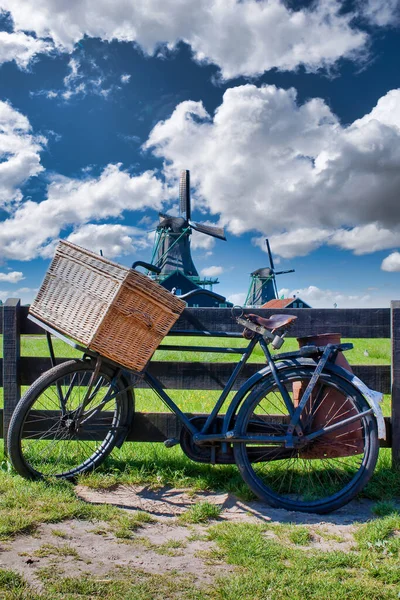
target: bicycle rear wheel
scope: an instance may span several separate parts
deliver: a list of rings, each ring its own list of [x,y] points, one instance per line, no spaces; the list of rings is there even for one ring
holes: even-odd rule
[[[59,478],[72,479],[77,475],[94,469],[100,465],[116,445],[123,442],[129,429],[134,409],[133,394],[119,374],[118,370],[103,364],[99,372],[95,372],[96,364],[94,360],[73,360],[54,367],[42,375],[24,394],[13,413],[8,432],[8,451],[12,464],[19,474],[27,478],[55,477]],[[91,380],[92,385],[87,405],[80,416],[79,411]]]
[[[311,441],[292,449],[284,447],[283,443],[260,444],[255,441],[234,444],[235,460],[243,478],[256,495],[271,506],[305,512],[326,513],[335,510],[348,502],[366,485],[375,468],[379,447],[376,421],[373,414],[360,415],[371,408],[358,390],[344,380],[329,373],[323,373],[303,411],[301,420],[304,436],[318,431],[325,427],[339,423],[350,417],[361,415],[356,420],[329,433],[325,433]],[[260,435],[280,436],[285,435],[290,417],[282,396],[272,377],[268,377],[246,400],[239,412],[235,430],[240,435]],[[314,371],[313,367],[302,367],[281,371],[279,375],[284,386],[288,391],[294,406],[299,399],[299,392],[304,391]]]

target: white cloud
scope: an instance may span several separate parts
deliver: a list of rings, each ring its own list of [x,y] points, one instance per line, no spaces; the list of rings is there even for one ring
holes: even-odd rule
[[[270,236],[269,240],[273,253],[285,258],[291,258],[297,256],[305,256],[327,242],[333,233],[329,230],[314,228],[303,228]],[[267,253],[267,249],[264,237],[253,238],[253,243]]]
[[[30,96],[44,96],[49,99],[59,98],[68,101],[76,96],[84,97],[90,94],[101,96],[106,99],[113,91],[122,88],[111,81],[115,76],[115,72],[110,75],[106,75],[94,60],[88,60],[82,61],[80,57],[72,56],[67,64],[68,71],[63,80],[64,88],[56,90],[46,90],[46,89],[30,92]]]
[[[204,268],[201,271],[201,275],[205,276],[206,277],[217,277],[217,276],[222,274],[224,270],[223,267],[219,266],[212,266]]]
[[[38,290],[37,288],[24,287],[19,289],[11,290],[0,290],[0,299],[3,303],[9,298],[18,298],[21,300],[21,304],[31,303]]]
[[[23,272],[13,271],[12,272],[6,273],[0,273],[0,282],[3,282],[16,283],[24,279]]]
[[[192,250],[210,250],[214,247],[215,243],[215,239],[211,236],[199,232],[195,230],[192,230],[191,239],[191,246]],[[210,223],[207,222],[207,224],[212,224]]]
[[[53,49],[53,45],[47,41],[41,40],[21,32],[12,32],[0,31],[0,64],[14,60],[20,69],[26,69],[31,61],[36,58],[39,54],[49,54]]]
[[[50,36],[59,48],[72,51],[74,44],[85,35],[109,41],[114,40],[138,43],[147,54],[157,54],[162,44],[172,50],[181,40],[190,45],[195,59],[201,63],[211,63],[219,66],[223,77],[227,79],[243,75],[254,76],[274,68],[282,70],[295,70],[302,64],[307,70],[314,71],[322,67],[330,68],[342,57],[355,58],[364,50],[368,36],[353,25],[353,13],[340,14],[341,3],[336,0],[320,0],[309,7],[294,11],[288,8],[284,0],[177,0],[147,0],[143,3],[132,0],[115,0],[111,3],[106,0],[73,2],[54,0],[1,0],[2,9],[11,11],[16,30],[33,31],[40,37]]]
[[[227,300],[237,306],[243,306],[245,302],[247,294],[245,293],[235,293],[227,297]]]
[[[121,164],[108,165],[98,177],[88,177],[80,180],[58,176],[54,178],[48,187],[46,199],[38,203],[28,200],[18,208],[10,218],[0,223],[0,253],[6,259],[29,260],[38,256],[48,256],[52,251],[52,243],[66,227],[85,225],[94,220],[100,221],[109,218],[119,218],[125,211],[140,210],[147,208],[159,209],[166,194],[163,184],[157,179],[152,171],[147,171],[137,176],[133,176],[121,169]]]
[[[373,301],[370,294],[346,294],[340,291],[328,289],[322,289],[315,286],[311,285],[306,288],[291,290],[284,288],[279,291],[279,297],[283,296],[289,298],[295,296],[300,298],[314,308],[333,308],[335,304],[340,308],[360,308],[374,306]],[[380,299],[375,306],[379,306],[383,305],[388,306],[389,300],[382,304]]]
[[[31,304],[38,291],[38,288],[23,287],[9,292],[7,297],[15,297],[20,298],[22,304]]]
[[[398,227],[391,230],[387,228],[380,227],[377,223],[371,223],[367,225],[356,227],[350,230],[342,229],[337,230],[331,237],[328,243],[347,250],[352,250],[357,255],[366,254],[400,245],[400,228]]]
[[[68,63],[69,73],[64,78],[63,83],[64,81],[65,90],[62,94],[62,97],[67,100],[71,98],[72,96],[81,94],[84,95],[86,94],[86,84],[83,80],[83,74],[79,71],[80,67],[80,62],[75,58],[71,58]]]
[[[79,228],[69,235],[67,239],[76,244],[98,253],[102,250],[104,257],[108,258],[112,258],[123,255],[132,254],[139,250],[149,247],[148,237],[147,232],[134,227],[125,226],[118,224],[103,224],[99,225],[93,224],[88,224]]]
[[[129,74],[123,74],[120,79],[122,84],[126,84],[129,83],[130,79],[131,79],[131,75]]]
[[[360,9],[365,18],[372,23],[379,26],[392,26],[398,24],[400,17],[400,4],[399,0],[360,0]]]
[[[400,253],[398,252],[394,252],[388,256],[382,261],[381,268],[382,270],[392,272],[396,272],[400,271]]]
[[[201,102],[185,101],[178,105],[170,118],[155,125],[144,147],[152,149],[155,155],[164,159],[167,180],[175,180],[181,168],[191,168],[192,184],[196,189],[197,205],[213,214],[220,214],[220,223],[235,235],[253,230],[272,237],[274,252],[286,257],[306,254],[324,243],[331,243],[361,253],[398,245],[397,233],[400,229],[400,206],[398,200],[400,185],[400,90],[393,90],[380,99],[373,111],[348,126],[342,126],[323,100],[316,98],[299,105],[294,89],[285,90],[270,86],[257,87],[249,84],[228,89],[214,116],[209,115]],[[371,238],[368,248],[367,238],[370,234]]]
[[[46,142],[45,138],[41,136],[32,136],[31,127],[27,118],[15,109],[9,103],[0,101],[0,207],[8,208],[14,203],[20,201],[22,197],[20,189],[27,179],[41,172],[43,168],[40,162],[40,154]]]

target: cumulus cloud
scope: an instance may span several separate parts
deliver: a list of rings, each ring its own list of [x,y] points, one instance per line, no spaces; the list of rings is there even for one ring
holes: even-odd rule
[[[102,250],[104,256],[108,258],[112,258],[123,255],[132,254],[150,246],[147,232],[135,227],[126,226],[118,224],[102,224],[98,225],[93,223],[82,226],[76,230],[66,238],[73,243],[98,253]]]
[[[315,228],[303,228],[270,236],[269,239],[270,245],[273,249],[274,253],[284,258],[291,258],[297,256],[305,256],[325,243],[329,240],[332,234],[331,230],[327,230]],[[264,237],[253,238],[253,243],[261,248],[265,253],[267,250]]]
[[[199,232],[195,230],[192,230],[191,237],[191,248],[194,250],[207,250],[209,251],[213,249],[215,244],[215,238],[212,237]],[[206,224],[211,224],[210,222]]]
[[[322,289],[316,286],[311,285],[302,289],[291,290],[284,288],[279,291],[279,297],[283,296],[289,298],[295,296],[300,298],[314,308],[333,308],[335,304],[340,308],[363,308],[372,306],[370,294],[346,294],[340,291],[328,289]],[[376,306],[381,306],[381,299]]]
[[[341,57],[355,58],[365,49],[367,34],[354,27],[352,13],[341,14],[341,3],[337,0],[318,0],[309,7],[295,10],[289,8],[284,0],[183,0],[148,0],[142,3],[131,0],[115,0],[111,3],[106,0],[73,2],[60,2],[56,0],[1,0],[1,8],[10,11],[17,31],[34,31],[39,38],[50,36],[58,48],[72,52],[74,44],[85,35],[109,41],[114,40],[138,43],[147,54],[156,54],[162,45],[168,49],[174,49],[181,40],[190,45],[195,60],[201,63],[214,64],[220,68],[222,76],[227,79],[240,76],[255,76],[273,68],[284,70],[296,70],[301,64],[309,71],[332,67]]]
[[[71,226],[77,227],[85,225],[94,220],[99,221],[106,219],[119,217],[126,211],[148,208],[159,209],[166,194],[163,184],[157,179],[151,170],[137,176],[132,176],[127,172],[122,170],[120,164],[107,166],[98,177],[89,177],[82,179],[75,179],[59,176],[54,178],[48,187],[46,199],[38,203],[28,200],[18,207],[10,218],[0,223],[0,253],[6,259],[29,260],[38,256],[47,256],[52,252],[54,240],[59,237],[61,232]]]
[[[367,254],[377,251],[394,247],[400,245],[400,227],[396,227],[392,229],[381,227],[376,223],[371,223],[367,225],[356,227],[350,230],[342,229],[337,230],[329,239],[329,244],[335,245],[347,250],[351,250],[357,255]]]
[[[18,271],[12,271],[8,273],[0,273],[0,282],[3,282],[16,283],[24,279],[23,273]]]
[[[385,271],[394,272],[400,271],[400,253],[398,252],[394,252],[388,256],[383,260],[381,265],[381,269]]]
[[[41,136],[34,136],[31,132],[31,127],[28,119],[8,103],[0,101],[0,208],[8,208],[23,198],[20,189],[27,179],[41,172],[43,168],[40,162],[40,154],[47,140]]]
[[[18,66],[22,69],[26,69],[31,62],[40,54],[49,54],[53,49],[53,44],[47,41],[41,40],[21,32],[12,32],[0,31],[0,64],[11,61],[15,61]]]
[[[177,106],[170,118],[156,124],[144,146],[165,161],[166,179],[175,180],[181,168],[190,168],[198,206],[220,216],[220,224],[236,235],[253,230],[272,237],[274,252],[285,257],[304,255],[324,243],[329,243],[361,253],[398,245],[397,233],[400,229],[400,206],[398,200],[400,185],[400,90],[393,90],[380,99],[371,112],[348,126],[342,126],[323,100],[316,98],[298,104],[295,90],[249,84],[228,89],[214,115],[209,115],[201,102],[185,101]],[[256,244],[263,246],[263,240],[256,240]]]
[[[31,304],[38,291],[38,288],[23,287],[16,289],[6,291],[0,290],[0,298],[4,303],[8,297],[18,298],[21,300],[21,304]]]
[[[245,302],[247,294],[245,293],[236,293],[227,297],[227,300],[235,305],[239,306],[243,306]]]
[[[205,276],[206,277],[217,277],[217,276],[222,274],[224,270],[223,267],[219,266],[212,266],[204,268],[201,271],[201,275]]]

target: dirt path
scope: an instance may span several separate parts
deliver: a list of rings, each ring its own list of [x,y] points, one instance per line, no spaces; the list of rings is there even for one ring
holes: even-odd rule
[[[209,584],[218,575],[226,572],[232,567],[210,559],[210,551],[214,548],[213,543],[205,539],[209,525],[182,526],[177,517],[196,502],[205,501],[216,504],[221,507],[220,521],[240,522],[289,523],[307,526],[312,536],[308,549],[349,551],[354,544],[353,534],[357,524],[373,518],[371,511],[372,503],[367,501],[355,501],[331,515],[322,516],[285,511],[268,507],[258,502],[244,502],[228,494],[199,493],[194,495],[190,491],[165,488],[156,491],[140,486],[119,486],[114,490],[99,491],[79,486],[75,489],[79,497],[88,502],[113,504],[130,512],[139,510],[148,512],[155,518],[154,522],[145,524],[136,532],[131,540],[121,540],[116,537],[107,523],[91,523],[76,520],[53,524],[41,525],[34,535],[19,536],[14,540],[1,546],[0,553],[0,567],[17,571],[36,587],[42,587],[46,569],[61,576],[80,576],[85,575],[101,577],[122,567],[143,571],[147,573],[170,574],[175,571],[189,575],[197,585]],[[273,528],[265,534],[274,537]]]
[[[145,511],[162,520],[170,520],[185,511],[196,502],[205,501],[219,505],[222,510],[221,518],[231,521],[240,521],[244,520],[253,522],[270,521],[285,523],[308,524],[328,523],[338,527],[367,521],[374,516],[371,510],[373,502],[365,500],[354,501],[337,511],[328,515],[317,515],[272,508],[260,502],[246,502],[226,493],[219,494],[208,492],[204,492],[193,494],[192,490],[175,489],[164,487],[156,490],[143,486],[125,486],[121,485],[111,490],[93,490],[83,486],[77,486],[76,491],[77,495],[84,500],[93,503],[105,503],[115,505],[130,510],[134,509]]]

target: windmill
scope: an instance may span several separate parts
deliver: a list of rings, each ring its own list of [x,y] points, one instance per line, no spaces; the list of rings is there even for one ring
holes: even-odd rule
[[[223,228],[191,221],[190,170],[183,170],[180,175],[179,198],[179,216],[159,213],[159,223],[156,230],[156,236],[152,259],[151,263],[161,268],[161,273],[155,277],[161,282],[173,273],[179,271],[199,285],[206,285],[211,286],[219,281],[215,278],[200,278],[192,259],[190,247],[190,237],[193,229],[206,235],[226,241]]]
[[[267,251],[268,253],[270,266],[268,267],[258,269],[251,273],[251,280],[245,303],[245,306],[261,306],[270,300],[278,298],[278,294],[276,282],[276,275],[294,272],[294,269],[276,272],[274,266],[270,245],[268,239],[266,239]]]

